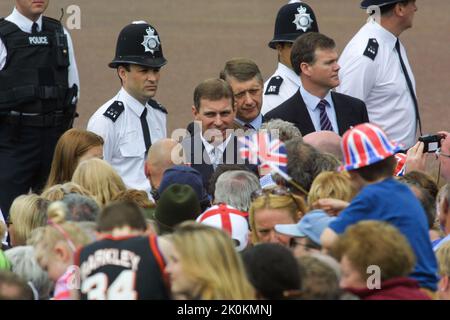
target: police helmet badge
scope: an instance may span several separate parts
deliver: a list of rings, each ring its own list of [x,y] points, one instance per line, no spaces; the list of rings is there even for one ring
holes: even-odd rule
[[[311,14],[307,13],[307,8],[301,6],[297,8],[298,14],[295,14],[295,19],[293,22],[296,26],[297,31],[298,30],[303,30],[303,32],[305,32],[309,29],[310,29],[313,22],[313,20],[310,15]]]
[[[155,51],[159,51],[160,46],[160,42],[158,37],[155,33],[155,29],[154,29],[150,27],[146,29],[147,35],[144,35],[144,40],[141,44],[145,47],[145,52],[151,52],[153,55]]]

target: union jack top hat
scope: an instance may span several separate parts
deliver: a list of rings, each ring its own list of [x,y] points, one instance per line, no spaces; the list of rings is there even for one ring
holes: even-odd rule
[[[356,126],[350,129],[344,134],[341,145],[344,156],[344,165],[340,167],[340,170],[353,170],[373,164],[383,160],[397,153],[402,148],[397,143],[389,141],[389,140],[383,130],[374,124],[364,123]]]
[[[249,225],[247,220],[248,214],[240,211],[232,207],[225,204],[220,204],[212,207],[207,210],[197,218],[197,222],[221,229],[229,234],[232,239],[236,241],[236,250],[239,252],[243,250],[247,247],[248,243]]]

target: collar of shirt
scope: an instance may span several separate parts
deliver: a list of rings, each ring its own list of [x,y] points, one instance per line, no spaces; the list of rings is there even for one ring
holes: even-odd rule
[[[369,26],[371,26],[376,33],[378,37],[377,36],[377,41],[381,42],[386,43],[387,46],[395,50],[395,46],[397,39],[397,37],[374,20],[368,22]]]
[[[5,20],[6,20],[15,24],[24,32],[31,33],[32,26],[34,22],[20,13],[15,7],[13,11]],[[41,15],[36,22],[38,25],[38,31],[42,31],[42,15]]]
[[[143,104],[133,97],[122,87],[118,94],[119,100],[124,101],[129,109],[134,113],[136,114],[139,119],[142,114],[144,108],[148,106],[148,103],[144,106]]]
[[[251,125],[251,126],[257,130],[261,127],[262,123],[262,114],[260,113],[255,119],[248,123]],[[235,118],[235,121],[239,124],[243,126],[247,123],[237,118]]]
[[[206,141],[206,138],[205,140],[202,134],[200,136],[203,144],[209,156],[210,155],[214,149],[218,149],[222,155],[227,145],[231,139],[232,135],[230,134],[225,141],[220,144],[216,146]]]
[[[310,93],[302,87],[300,87],[300,92],[307,108],[311,110],[313,112],[315,112],[317,108],[319,103],[322,99],[315,96]],[[326,96],[324,98],[328,103],[327,108],[330,108],[334,106],[333,101],[331,95],[331,89]]]
[[[281,75],[285,76],[291,81],[297,84],[301,84],[301,80],[299,76],[291,69],[285,65],[280,62],[278,64],[278,69]]]

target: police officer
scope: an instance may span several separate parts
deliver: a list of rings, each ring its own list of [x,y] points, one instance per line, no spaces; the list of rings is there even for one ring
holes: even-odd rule
[[[146,191],[149,195],[151,187],[146,177],[144,168],[146,155],[152,143],[166,137],[166,120],[167,112],[164,107],[152,99],[156,93],[160,76],[160,68],[168,62],[163,55],[160,39],[158,33],[154,27],[144,21],[138,21],[124,27],[119,35],[116,50],[116,56],[109,66],[116,69],[122,84],[121,88],[117,95],[100,107],[89,120],[87,129],[101,135],[105,141],[104,148],[104,157],[116,170],[123,179],[127,187]]]
[[[268,44],[270,48],[277,50],[278,54],[278,66],[276,72],[264,83],[264,93],[262,110],[262,114],[264,115],[294,95],[301,85],[301,81],[299,77],[293,70],[291,64],[290,57],[292,45],[296,38],[301,35],[308,32],[317,32],[319,31],[316,17],[311,7],[307,4],[303,2],[296,2],[294,3],[289,3],[280,8],[275,23],[274,37]]]
[[[59,21],[43,16],[44,12],[48,6],[49,0],[34,1],[28,0],[16,0],[13,12],[4,19],[0,19],[0,207],[6,218],[12,202],[17,196],[26,193],[31,189],[38,193],[44,185],[49,172],[55,146],[61,134],[71,126],[75,113],[79,80],[71,38]]]
[[[416,125],[418,121],[420,129],[420,120],[415,88],[415,80],[405,50],[398,37],[406,30],[412,27],[414,15],[417,10],[415,0],[404,1],[398,0],[363,0],[360,6],[373,14],[371,18],[348,43],[339,60],[341,84],[337,91],[362,99],[366,104],[370,121],[382,127],[390,139],[403,144],[406,149],[413,146],[416,140]]]

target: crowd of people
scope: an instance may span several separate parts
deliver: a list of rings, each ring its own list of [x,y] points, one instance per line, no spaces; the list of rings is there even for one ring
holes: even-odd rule
[[[194,88],[192,114],[181,136],[166,138],[167,110],[154,99],[162,69],[167,63],[156,27],[140,20],[123,27],[117,39],[116,55],[108,67],[116,69],[121,85],[120,91],[93,114],[86,128],[72,128],[79,83],[70,36],[58,21],[42,16],[49,1],[16,0],[12,14],[0,22],[0,237],[0,299],[51,300],[135,300],[139,299],[224,300],[284,299],[295,300],[413,300],[450,299],[450,133],[444,129],[420,140],[421,122],[412,69],[398,36],[411,27],[417,7],[415,0],[362,0],[361,8],[379,8],[338,56],[334,40],[319,32],[318,18],[308,3],[293,1],[281,7],[276,18],[274,36],[268,46],[278,52],[278,70],[265,81],[256,63],[249,58],[231,58],[217,73],[218,77],[204,80]],[[243,147],[245,138],[257,136],[258,144]],[[251,153],[266,160],[253,161]]]

